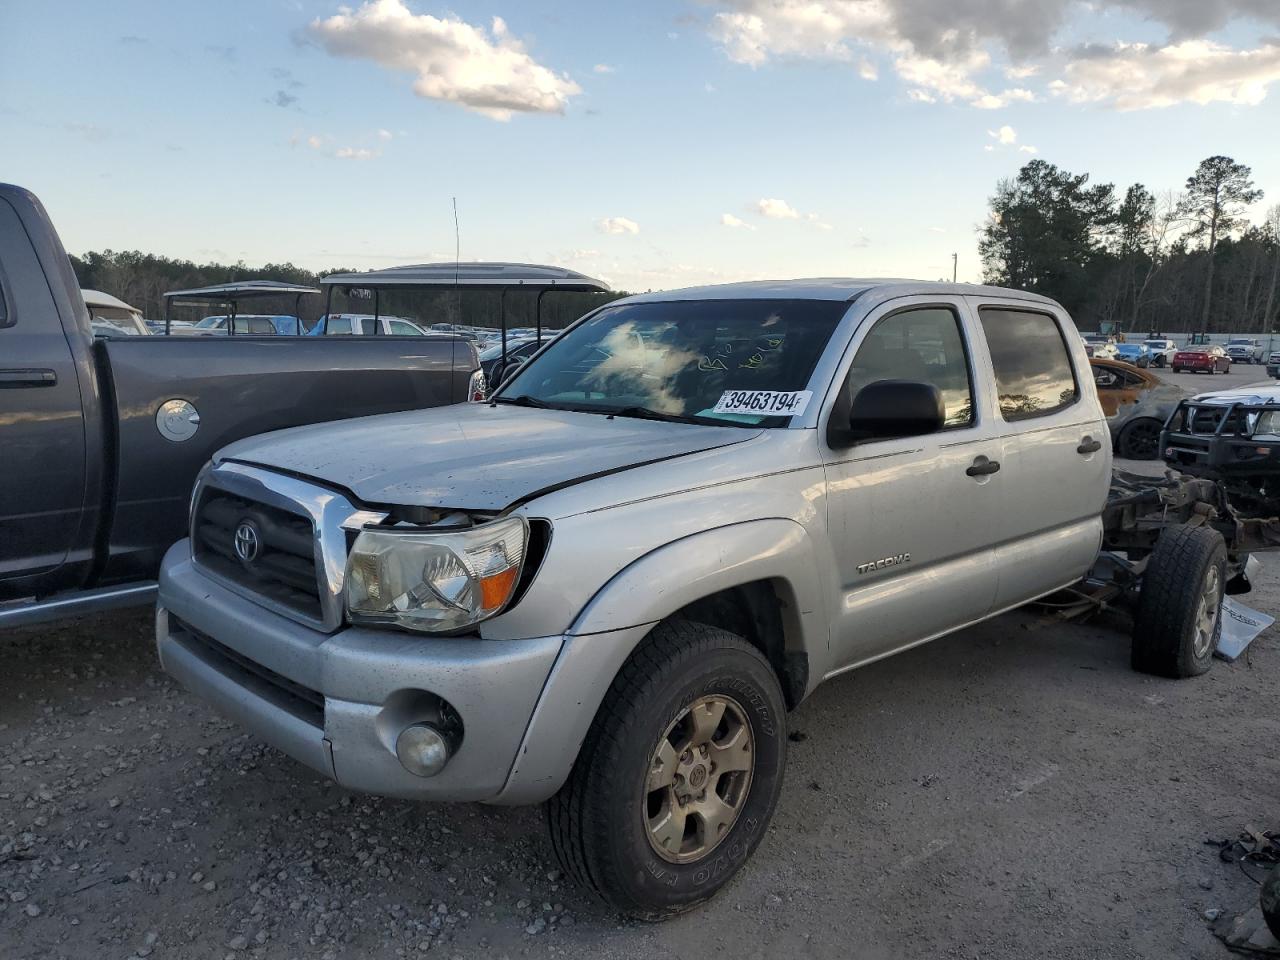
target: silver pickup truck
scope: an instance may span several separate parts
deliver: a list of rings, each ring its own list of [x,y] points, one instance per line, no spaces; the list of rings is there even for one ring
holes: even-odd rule
[[[1048,299],[995,288],[900,281],[818,280],[738,284],[632,297],[590,313],[528,360],[488,402],[289,429],[226,446],[203,471],[191,502],[191,536],[168,552],[161,575],[156,634],[162,665],[185,685],[289,755],[349,788],[420,800],[546,805],[553,845],[567,873],[625,913],[658,918],[707,899],[737,872],[763,837],[778,800],[787,751],[787,714],[827,679],[998,614],[1079,580],[1096,560],[1111,475],[1110,442],[1083,346],[1063,308]]]

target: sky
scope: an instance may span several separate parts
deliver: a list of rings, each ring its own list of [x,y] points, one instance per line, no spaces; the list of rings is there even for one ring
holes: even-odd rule
[[[554,263],[600,277],[619,289],[646,290],[743,279],[831,276],[950,277],[954,252],[961,280],[980,279],[976,234],[997,183],[1035,157],[1123,188],[1140,181],[1156,192],[1179,188],[1202,158],[1221,153],[1248,164],[1267,196],[1252,215],[1280,199],[1280,4],[1272,0],[660,0],[609,2],[238,0],[115,0],[111,3],[0,0],[0,179],[27,187],[43,199],[70,252],[134,249],[200,261],[291,262],[309,268],[368,268],[453,259],[455,197],[462,259]]]

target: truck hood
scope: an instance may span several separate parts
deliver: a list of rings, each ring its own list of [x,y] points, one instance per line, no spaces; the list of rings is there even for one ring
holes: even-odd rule
[[[1280,386],[1256,386],[1216,391],[1210,391],[1195,395],[1192,399],[1197,402],[1230,404],[1231,403],[1268,404],[1280,403]]]
[[[215,454],[214,461],[232,460],[310,477],[346,489],[364,504],[417,506],[497,511],[553,490],[623,470],[750,440],[762,432],[748,428],[669,423],[571,412],[484,404],[457,404],[452,406],[312,425],[268,433],[231,444]]]

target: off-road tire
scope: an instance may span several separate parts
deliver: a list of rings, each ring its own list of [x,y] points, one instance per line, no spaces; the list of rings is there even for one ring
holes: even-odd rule
[[[1226,550],[1222,535],[1207,527],[1173,526],[1161,533],[1144,573],[1134,626],[1131,653],[1131,664],[1136,671],[1177,679],[1200,675],[1208,671],[1221,634],[1222,620],[1220,609],[1216,607],[1208,643],[1204,645],[1199,620],[1201,601],[1209,584],[1210,570],[1216,570],[1217,604],[1221,603],[1226,580]],[[1198,637],[1202,646],[1197,649]]]
[[[1160,455],[1159,435],[1163,427],[1163,423],[1152,418],[1141,418],[1132,422],[1123,428],[1117,442],[1117,453],[1121,458],[1141,460],[1158,460]],[[1144,439],[1153,439],[1148,449],[1144,444]],[[1154,437],[1148,432],[1144,438],[1142,432],[1154,430]]]
[[[679,620],[660,623],[637,648],[615,678],[593,722],[567,782],[546,807],[552,844],[562,869],[575,882],[627,916],[655,920],[695,907],[718,892],[743,866],[765,834],[780,793],[787,747],[785,702],[777,676],[763,655],[739,636],[705,624]],[[645,783],[658,742],[687,706],[705,696],[725,697],[739,705],[752,730],[755,758],[748,791],[729,833],[699,861],[673,864],[654,852],[645,823]]]

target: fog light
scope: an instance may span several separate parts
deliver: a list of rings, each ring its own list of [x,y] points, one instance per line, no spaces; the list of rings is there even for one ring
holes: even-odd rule
[[[406,727],[399,735],[396,742],[396,754],[402,765],[409,772],[420,777],[431,777],[442,771],[450,758],[450,750],[448,740],[436,727],[426,723],[418,723]]]

